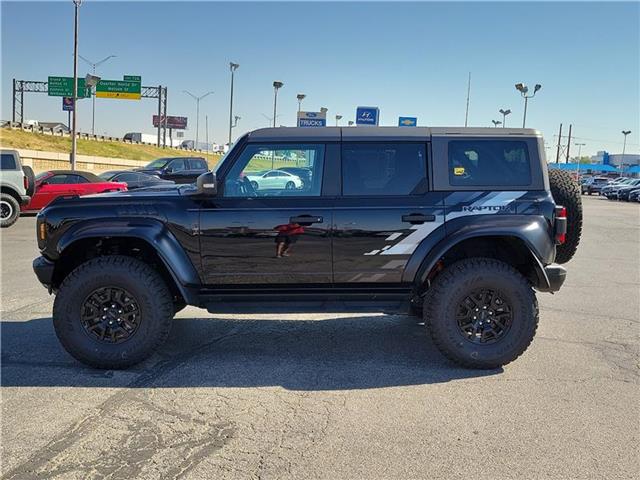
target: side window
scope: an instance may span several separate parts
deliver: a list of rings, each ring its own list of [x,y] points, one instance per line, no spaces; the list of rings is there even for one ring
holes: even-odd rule
[[[68,177],[75,177],[75,175],[57,174],[50,177],[45,180],[45,183],[50,185],[59,184],[66,184],[75,183],[74,179]]]
[[[83,183],[89,183],[89,181],[84,177],[77,175],[69,175],[69,177],[74,177],[72,181],[68,183],[78,183],[76,184]]]
[[[195,170],[206,170],[209,168],[208,167],[205,161],[201,159],[191,159],[190,162],[190,169]]]
[[[287,196],[321,196],[325,149],[325,144],[248,144],[229,172],[225,180],[224,191],[224,197],[242,197],[257,196],[264,197]],[[285,173],[290,169],[290,174]]]
[[[139,179],[139,175],[135,173],[124,173],[117,175],[114,181],[123,182],[137,182]]]
[[[0,169],[3,170],[16,170],[17,168],[16,162],[14,156],[11,154],[1,154],[1,162]]]
[[[342,190],[344,196],[396,196],[421,194],[427,192],[426,157],[426,149],[425,144],[413,143],[355,143],[342,145]]]
[[[186,162],[184,159],[176,159],[171,162],[169,166],[170,166],[172,172],[174,173],[183,171],[187,169]]]
[[[453,186],[526,186],[531,185],[531,172],[527,144],[521,141],[482,140],[450,141],[448,145],[448,159],[449,183]]]

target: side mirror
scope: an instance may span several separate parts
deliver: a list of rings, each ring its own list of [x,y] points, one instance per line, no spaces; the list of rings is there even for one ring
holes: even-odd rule
[[[167,173],[168,174],[173,172],[173,168],[170,166],[169,166],[164,169],[164,173]]]
[[[202,174],[197,177],[196,184],[196,190],[198,195],[214,196],[217,195],[217,183],[216,174],[210,171]]]

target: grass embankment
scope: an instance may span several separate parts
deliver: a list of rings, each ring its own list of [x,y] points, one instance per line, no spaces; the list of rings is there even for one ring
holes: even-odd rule
[[[85,155],[128,159],[135,160],[152,160],[159,157],[176,156],[201,156],[206,158],[211,166],[215,165],[220,156],[201,152],[191,152],[183,150],[168,148],[159,148],[155,146],[130,144],[115,142],[78,139],[77,145],[78,155]],[[0,145],[6,148],[27,149],[41,151],[68,153],[71,148],[71,138],[50,135],[19,130],[13,130],[3,127],[0,131]]]

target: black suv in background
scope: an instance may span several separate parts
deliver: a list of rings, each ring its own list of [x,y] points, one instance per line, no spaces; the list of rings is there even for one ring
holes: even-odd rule
[[[577,250],[581,225],[580,191],[576,182],[563,171],[548,171],[541,134],[531,129],[455,128],[335,127],[313,129],[281,127],[254,131],[240,138],[216,169],[200,176],[196,185],[57,200],[37,216],[37,236],[41,256],[33,262],[38,279],[56,296],[53,311],[54,330],[68,352],[81,361],[99,368],[124,368],[147,358],[168,336],[174,314],[187,304],[218,312],[374,312],[411,313],[422,317],[437,347],[450,359],[469,368],[495,368],[514,360],[528,348],[538,325],[538,309],[535,291],[556,292],[564,282],[566,270],[555,262],[567,262]],[[298,188],[254,189],[250,178],[258,172],[289,167],[310,169],[309,182]]]
[[[194,183],[198,176],[208,171],[208,165],[206,160],[201,157],[171,157],[167,158],[161,158],[154,160],[144,167],[135,169],[137,171],[156,176],[165,180],[170,180],[178,184]]]

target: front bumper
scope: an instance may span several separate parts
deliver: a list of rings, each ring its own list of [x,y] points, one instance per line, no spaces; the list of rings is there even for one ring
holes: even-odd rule
[[[51,286],[53,281],[53,277],[55,264],[49,260],[42,256],[35,258],[33,264],[33,269],[38,279],[47,289],[51,290]]]

